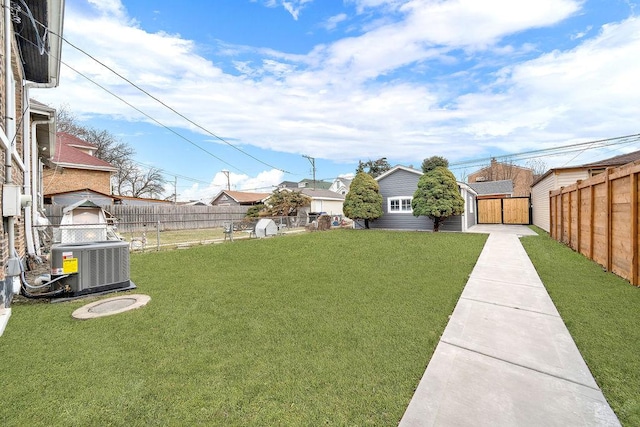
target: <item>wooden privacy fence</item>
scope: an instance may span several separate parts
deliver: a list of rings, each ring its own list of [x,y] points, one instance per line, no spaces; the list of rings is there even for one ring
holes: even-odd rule
[[[196,229],[222,227],[228,221],[241,221],[246,215],[249,206],[189,206],[157,205],[142,206],[122,205],[108,205],[102,207],[117,219],[118,232],[137,232],[144,231],[150,227],[155,228],[160,223],[160,230],[173,230]],[[64,207],[56,205],[46,205],[45,214],[53,226],[58,226],[62,217]]]
[[[530,224],[530,197],[517,197],[515,198],[499,198],[477,199],[478,224]]]
[[[628,280],[634,285],[639,286],[638,234],[640,222],[638,216],[639,203],[638,186],[640,161],[617,169],[609,169],[604,173],[561,189],[550,192],[550,200],[551,236],[600,264],[608,270]]]

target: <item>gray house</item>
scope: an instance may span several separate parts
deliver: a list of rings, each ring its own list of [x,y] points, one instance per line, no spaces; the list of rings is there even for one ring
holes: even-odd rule
[[[427,217],[421,216],[415,217],[412,212],[411,201],[416,190],[419,178],[423,175],[421,171],[402,166],[396,166],[376,178],[380,188],[380,192],[383,198],[383,217],[370,222],[370,228],[414,230],[433,230],[433,221]],[[476,192],[464,183],[458,182],[460,193],[465,201],[465,212],[461,215],[451,217],[439,226],[441,231],[465,231],[470,227],[476,224]]]

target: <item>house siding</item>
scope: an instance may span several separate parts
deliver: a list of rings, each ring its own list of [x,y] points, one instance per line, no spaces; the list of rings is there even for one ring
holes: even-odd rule
[[[532,223],[535,225],[548,232],[550,231],[550,203],[549,192],[556,189],[573,184],[579,180],[588,178],[588,170],[573,170],[571,171],[556,171],[535,184],[531,190],[532,213],[533,213]]]
[[[463,231],[463,225],[462,221],[465,216],[454,216],[447,218],[444,222],[440,224],[439,231],[449,231],[456,232]]]
[[[382,203],[383,217],[370,222],[370,228],[413,230],[433,230],[433,221],[425,216],[416,217],[411,213],[404,212],[400,213],[392,213],[388,211],[388,199],[394,197],[403,197],[412,198],[417,188],[418,182],[422,174],[402,169],[398,169],[378,180],[380,188],[380,193],[383,199]],[[465,213],[461,215],[447,218],[440,226],[441,231],[464,231],[476,223],[475,216],[475,208],[469,208],[470,203],[475,207],[475,197],[464,187],[460,189],[461,195],[465,200]]]
[[[310,212],[323,212],[330,215],[343,215],[343,206],[344,202],[341,200],[333,200],[313,199],[310,208]]]
[[[424,216],[416,217],[411,213],[388,213],[388,199],[391,197],[412,197],[417,187],[418,181],[421,175],[404,170],[399,169],[378,181],[380,188],[380,193],[383,199],[382,203],[383,217],[370,222],[370,228],[377,228],[398,229],[415,230],[433,230],[433,221]]]

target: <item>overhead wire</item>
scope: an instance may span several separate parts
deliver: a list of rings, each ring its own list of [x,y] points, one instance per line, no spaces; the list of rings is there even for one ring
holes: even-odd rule
[[[571,161],[587,150],[601,148],[620,144],[629,145],[640,140],[640,134],[633,134],[624,136],[572,144],[544,149],[532,150],[519,153],[456,162],[450,163],[450,169],[462,169],[468,167],[480,166],[493,159],[500,160],[504,159],[521,160],[562,155],[578,152]],[[245,151],[204,127],[169,105],[151,93],[98,59],[86,51],[50,29],[45,25],[29,16],[32,21],[45,28],[47,34],[52,34],[109,71],[124,81],[195,127],[241,153],[264,165],[287,174],[293,173],[268,163]],[[247,173],[210,152],[140,109],[73,67],[59,59],[62,64],[146,117],[185,141],[239,172]],[[182,176],[182,178],[205,183],[206,182]],[[636,140],[625,141],[629,138],[636,138]],[[173,176],[178,175],[173,173],[166,173]],[[33,43],[23,37],[26,41]],[[589,147],[596,144],[596,147]]]
[[[224,143],[241,153],[264,165],[282,172],[290,174],[290,172],[272,165],[245,151],[216,134],[206,128],[175,109],[154,95],[101,61],[96,58],[81,48],[72,43],[65,38],[51,31],[51,34],[54,34],[70,46],[82,53],[120,78],[136,89],[152,99],[175,114],[202,131]]]
[[[32,20],[47,30],[48,34],[52,34],[100,65],[133,87],[183,119],[192,125],[241,153],[264,165],[287,174],[291,174],[291,172],[270,164],[243,150],[223,138],[212,132],[180,112],[163,101],[104,63],[55,32],[37,20]],[[246,172],[215,155],[156,119],[89,77],[60,59],[60,58],[53,57],[61,62],[61,63],[111,95],[162,127],[168,130],[177,136],[232,168],[238,171],[246,174]],[[35,45],[33,42],[21,36],[23,40]],[[50,51],[45,53],[51,55]]]
[[[635,143],[640,142],[640,134],[627,135],[578,143],[555,147],[550,148],[533,150],[499,156],[495,156],[450,163],[450,169],[456,170],[484,165],[493,159],[498,160],[526,160],[538,158],[551,157],[575,153],[576,152],[583,152],[587,149],[593,149],[602,148],[620,145],[629,145]]]

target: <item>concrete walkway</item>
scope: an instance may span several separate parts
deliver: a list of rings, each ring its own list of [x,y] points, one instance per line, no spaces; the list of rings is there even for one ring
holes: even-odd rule
[[[496,227],[491,233],[431,360],[401,421],[401,426],[620,426],[619,422],[599,389],[518,238],[520,227],[500,230]]]

